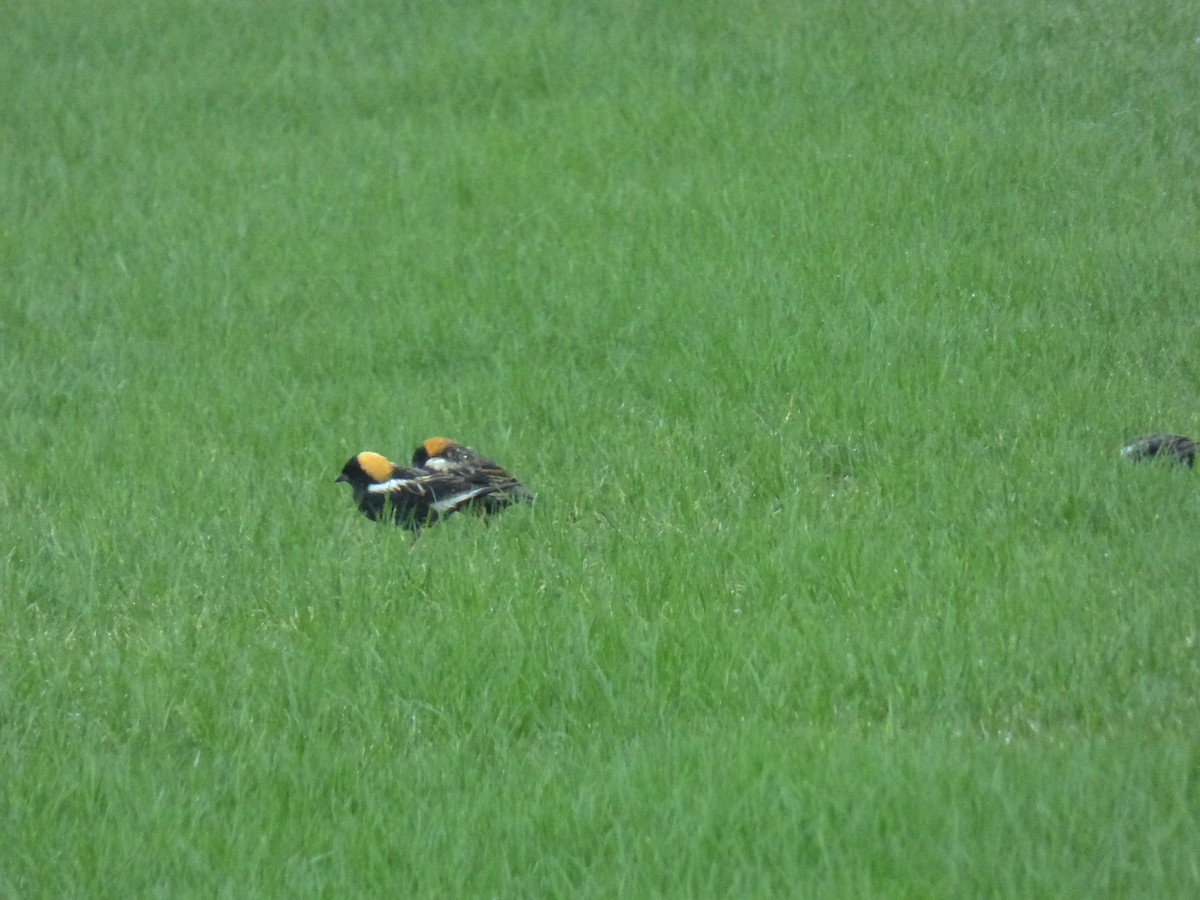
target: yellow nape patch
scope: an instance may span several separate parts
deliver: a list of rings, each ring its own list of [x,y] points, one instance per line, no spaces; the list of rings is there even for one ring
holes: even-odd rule
[[[388,480],[392,474],[394,466],[388,459],[377,453],[368,451],[360,453],[357,457],[358,462],[363,471],[372,479],[380,482]]]
[[[438,456],[448,448],[457,442],[444,437],[432,437],[422,442],[422,446],[430,458]]]

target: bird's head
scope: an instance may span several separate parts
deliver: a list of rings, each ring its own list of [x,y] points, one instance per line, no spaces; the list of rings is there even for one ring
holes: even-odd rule
[[[339,476],[335,479],[335,483],[346,482],[355,485],[361,485],[386,481],[390,478],[394,468],[393,464],[385,457],[375,452],[365,451],[349,459],[343,467]]]
[[[439,457],[450,447],[456,446],[456,441],[443,437],[432,437],[422,442],[415,450],[412,461],[412,465],[421,467],[425,466],[431,458]]]

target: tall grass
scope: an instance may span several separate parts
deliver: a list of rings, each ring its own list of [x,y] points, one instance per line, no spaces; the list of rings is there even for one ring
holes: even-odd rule
[[[217,4],[47,2],[0,10],[0,255],[0,612],[1,893],[8,896],[1183,896],[1200,884],[1198,484],[1189,470],[1125,465],[1114,448],[1140,430],[1197,431],[1200,27],[1178,4],[1125,5],[744,3]],[[538,503],[485,524],[464,516],[413,538],[362,520],[331,481],[348,455],[369,448],[403,459],[421,437],[447,433],[493,454],[538,492]]]

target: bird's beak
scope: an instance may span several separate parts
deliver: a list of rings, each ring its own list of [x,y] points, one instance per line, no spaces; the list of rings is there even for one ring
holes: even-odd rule
[[[335,480],[334,484],[335,483],[347,482],[348,478],[344,474],[340,474]]]

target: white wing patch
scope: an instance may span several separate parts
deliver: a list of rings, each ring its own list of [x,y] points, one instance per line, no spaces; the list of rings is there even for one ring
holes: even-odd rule
[[[437,501],[431,504],[431,508],[440,514],[449,510],[453,510],[462,504],[479,495],[490,490],[490,487],[485,485],[467,491],[463,491]]]
[[[371,493],[384,494],[400,489],[408,485],[420,485],[420,479],[408,478],[395,478],[384,482],[374,483],[367,486],[367,491]]]

